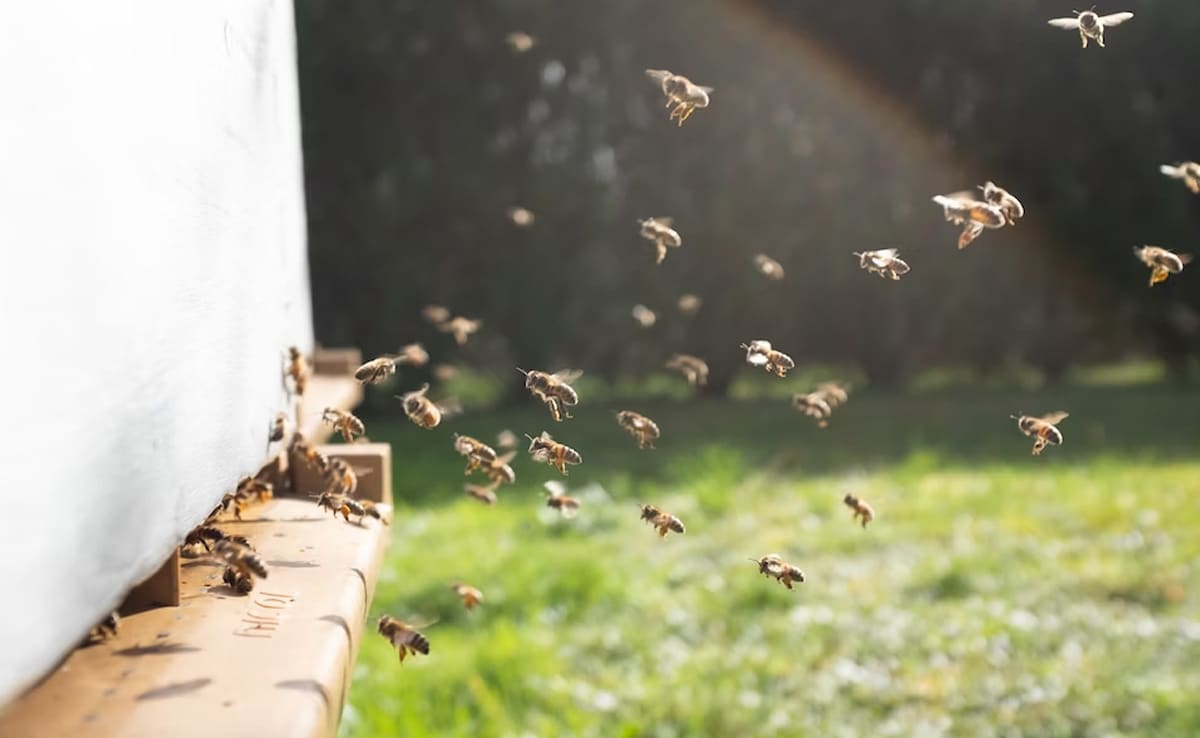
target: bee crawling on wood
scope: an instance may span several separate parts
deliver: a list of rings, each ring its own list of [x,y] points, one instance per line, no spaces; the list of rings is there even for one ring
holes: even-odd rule
[[[1182,180],[1186,187],[1194,194],[1200,194],[1200,163],[1188,161],[1171,165],[1160,165],[1160,172],[1169,177]]]
[[[753,257],[754,265],[757,271],[762,275],[771,280],[776,281],[782,280],[785,277],[783,268],[779,262],[764,254],[759,254]]]
[[[554,440],[548,432],[543,431],[537,438],[526,435],[530,442],[528,450],[535,462],[545,463],[554,467],[563,475],[567,475],[566,465],[576,465],[582,463],[582,457],[577,451],[570,447]]]
[[[288,350],[288,358],[286,366],[286,376],[291,379],[294,394],[302,397],[305,393],[311,371],[307,361],[297,346],[290,346]]]
[[[777,554],[768,554],[759,559],[749,559],[758,565],[760,573],[776,578],[779,582],[789,589],[793,589],[793,582],[803,583],[805,579],[803,572],[797,567],[790,564]]]
[[[1017,420],[1019,429],[1027,436],[1035,439],[1032,455],[1040,455],[1047,445],[1061,445],[1064,439],[1062,434],[1057,427],[1060,422],[1070,416],[1067,412],[1059,411],[1039,417],[1022,415],[1010,415],[1010,418]]]
[[[377,626],[378,632],[389,641],[397,651],[400,662],[403,663],[406,657],[410,654],[420,653],[426,655],[430,654],[430,644],[426,637],[417,630],[415,626],[388,615],[384,615],[380,619]]]
[[[1048,21],[1049,25],[1066,30],[1078,30],[1083,48],[1087,48],[1089,39],[1095,40],[1100,47],[1104,48],[1104,29],[1110,27],[1114,27],[1133,18],[1133,12],[1122,12],[1101,16],[1096,13],[1094,5],[1091,9],[1083,12],[1075,11],[1077,17],[1069,18],[1056,18]]]
[[[84,640],[84,644],[99,642],[104,641],[111,637],[115,637],[118,633],[120,619],[118,612],[114,610],[106,616],[90,630],[88,635]]]
[[[889,278],[893,280],[899,280],[902,275],[907,274],[910,270],[909,265],[898,257],[898,249],[890,248],[863,252],[854,252],[854,256],[859,257],[861,268],[869,272],[878,274],[881,278]]]
[[[1151,274],[1149,284],[1152,286],[1167,279],[1170,274],[1179,274],[1192,259],[1192,254],[1177,254],[1164,248],[1153,246],[1134,247],[1134,255],[1151,269]]]
[[[497,502],[497,497],[495,490],[499,486],[497,482],[485,486],[481,485],[469,483],[463,486],[466,494],[476,500],[486,505],[491,506]]]
[[[660,429],[654,421],[640,413],[625,410],[617,412],[616,417],[619,425],[635,438],[640,449],[654,449],[653,440],[660,438]]]
[[[943,207],[945,220],[963,227],[958,242],[958,248],[963,249],[970,245],[985,229],[998,229],[1010,224],[1002,206],[983,200],[979,200],[967,191],[953,194],[933,196],[933,201]]]
[[[580,370],[564,370],[552,373],[535,370],[526,371],[517,366],[517,371],[525,375],[525,387],[530,390],[534,397],[544,402],[547,406],[553,419],[558,422],[572,417],[567,409],[578,404],[579,396],[575,389],[570,385],[583,375]]]
[[[675,532],[679,534],[685,534],[685,527],[681,520],[677,517],[668,513],[653,505],[644,504],[640,506],[641,520],[650,522],[657,531],[660,537],[666,537],[669,532]]]
[[[272,422],[269,433],[269,442],[277,442],[282,440],[286,436],[289,422],[288,414],[280,411],[275,417]]]
[[[454,434],[454,448],[456,452],[467,458],[467,464],[464,474],[468,475],[473,471],[496,460],[497,455],[494,449],[480,441],[470,436]]]
[[[796,366],[793,359],[782,352],[774,349],[769,341],[763,340],[754,340],[747,344],[741,344],[739,348],[746,349],[746,361],[752,366],[763,367],[765,371],[772,373],[779,377],[786,377],[788,371]]]
[[[656,248],[656,264],[660,264],[665,260],[668,248],[679,248],[682,244],[682,239],[679,233],[671,227],[673,223],[673,219],[669,217],[651,217],[637,221],[640,228],[640,236],[654,243]]]
[[[213,558],[226,566],[223,576],[223,581],[240,594],[246,594],[253,589],[255,577],[267,579],[268,573],[266,565],[251,546],[227,538],[217,542],[213,550]]]
[[[874,519],[874,510],[867,502],[851,494],[846,494],[843,499],[843,503],[852,510],[852,519],[857,520],[861,517],[861,526],[865,529],[869,523]]]
[[[646,69],[645,72],[648,78],[659,85],[667,99],[666,107],[675,106],[669,116],[669,120],[677,120],[678,126],[682,126],[683,122],[691,116],[695,109],[709,107],[710,97],[714,90],[710,87],[697,85],[683,75],[674,74],[668,70]]]
[[[436,404],[425,395],[431,386],[426,382],[418,390],[394,396],[402,401],[404,410],[407,416],[414,424],[426,429],[431,429],[438,426],[444,418],[454,416],[462,411],[456,400],[448,399]]]
[[[333,427],[335,432],[339,433],[346,442],[352,443],[365,434],[365,426],[363,422],[350,412],[327,406],[322,413],[322,422]]]
[[[205,525],[199,525],[185,536],[184,546],[192,546],[201,545],[207,553],[212,553],[210,542],[214,544],[223,540],[228,540],[250,547],[249,541],[245,537],[238,535],[230,535],[213,526]]]
[[[483,594],[479,589],[460,582],[456,582],[449,587],[462,601],[464,606],[468,611],[472,610],[484,600]]]
[[[558,510],[563,518],[571,518],[576,515],[581,504],[577,498],[567,495],[565,484],[556,480],[551,480],[543,483],[548,496],[546,502],[547,507]]]
[[[669,369],[680,371],[691,386],[706,386],[709,369],[705,361],[697,357],[685,354],[674,354],[667,362],[665,366]]]

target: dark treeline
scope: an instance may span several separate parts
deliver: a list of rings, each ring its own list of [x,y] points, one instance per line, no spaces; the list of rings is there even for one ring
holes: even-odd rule
[[[1200,28],[1200,5],[1134,3],[1135,20],[1109,33],[1107,49],[1080,49],[1077,35],[1046,26],[1047,17],[1071,13],[1066,3],[902,0],[880,3],[821,3],[790,0],[368,1],[303,0],[297,7],[312,276],[318,339],[328,345],[358,345],[371,354],[421,339],[432,351],[496,370],[573,366],[613,378],[657,369],[672,351],[694,353],[709,359],[718,391],[741,366],[740,341],[767,337],[802,362],[859,366],[874,383],[891,384],[924,367],[957,364],[989,371],[1014,364],[1033,365],[1055,379],[1072,363],[1152,353],[1181,368],[1198,348],[1200,293],[1189,271],[1151,289],[1130,248],[1144,242],[1188,252],[1200,227],[1200,199],[1158,173],[1158,164],[1200,157],[1191,29]],[[964,253],[929,196],[970,187],[989,178],[1023,198],[1029,214],[1016,228],[986,233]],[[676,129],[660,94],[642,75],[645,67],[668,68],[716,88],[712,105]],[[420,320],[419,310],[429,302],[484,321],[484,328],[462,352]],[[850,252],[897,245],[914,270],[898,284],[861,272]],[[673,215],[685,244],[655,268],[652,246],[638,237],[635,218]],[[759,251],[780,260],[788,274],[782,282],[767,282],[750,267]],[[638,302],[659,313],[658,325],[642,331],[629,315]],[[515,54],[503,39],[517,29],[538,39],[531,51]],[[680,316],[674,302],[689,291],[705,301],[695,318]],[[536,213],[532,228],[516,228],[505,215],[516,204]]]

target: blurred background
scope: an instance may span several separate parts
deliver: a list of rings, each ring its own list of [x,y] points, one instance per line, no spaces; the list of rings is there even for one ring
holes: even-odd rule
[[[434,358],[369,396],[363,411],[372,439],[393,441],[397,460],[397,537],[375,610],[437,616],[430,659],[400,668],[382,643],[366,643],[343,729],[347,735],[1195,735],[1200,627],[1197,585],[1200,293],[1190,269],[1150,289],[1134,244],[1191,252],[1200,229],[1200,200],[1158,166],[1200,157],[1194,63],[1200,4],[1129,1],[1135,19],[1108,32],[1104,50],[1045,24],[1073,6],[1044,0],[848,3],[795,0],[362,0],[299,0],[297,17],[315,332],[323,346],[357,345],[371,356],[420,340]],[[495,509],[465,499],[451,431],[491,440],[504,428],[535,434],[545,427],[584,454],[568,481],[586,500],[579,519],[561,522],[543,508],[541,482],[558,474],[519,457],[518,484]],[[986,232],[964,252],[931,195],[969,189],[992,179],[1024,201],[1028,215],[1015,227]],[[512,368],[582,368],[580,418],[555,427]],[[431,434],[406,423],[392,395],[425,383],[464,402],[466,415]],[[645,68],[666,68],[714,88],[711,105],[677,128]],[[1065,444],[1033,460],[1008,413],[1070,410]],[[784,399],[830,378],[850,383],[852,399],[822,431]],[[774,549],[794,557],[811,579],[795,593],[762,579],[746,560]],[[746,366],[739,343],[766,337],[800,365],[787,381]],[[639,452],[610,417],[621,408],[643,410],[664,427],[659,450]],[[635,502],[658,501],[686,519],[688,535],[663,542],[637,522]],[[863,272],[852,252],[897,246],[913,270],[896,284]],[[636,219],[670,215],[684,242],[658,267]],[[483,322],[464,347],[420,317],[428,303]],[[706,358],[712,371],[702,397],[662,365],[676,351]],[[851,525],[840,498],[848,490],[866,495],[881,516],[866,533]],[[468,617],[445,588],[456,577],[480,586],[490,601]],[[772,282],[753,268],[759,252],[778,260],[786,278]],[[630,312],[640,303],[658,316],[642,328]],[[676,306],[685,293],[702,300],[692,316]],[[528,209],[533,222],[514,223],[515,207]]]

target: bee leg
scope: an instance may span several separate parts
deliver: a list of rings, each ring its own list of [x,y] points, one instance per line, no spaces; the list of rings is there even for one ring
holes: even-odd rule
[[[784,584],[789,590],[793,589],[790,579],[786,577],[780,579],[780,582]]]
[[[1087,37],[1085,33],[1081,29],[1080,34],[1082,44],[1082,48],[1086,49],[1088,44]]]
[[[1103,32],[1103,27],[1099,27],[1097,36],[1096,40],[1098,44],[1101,48],[1105,48]]]
[[[661,240],[656,242],[656,251],[657,253],[656,264],[661,264],[665,259],[667,252],[667,247]]]

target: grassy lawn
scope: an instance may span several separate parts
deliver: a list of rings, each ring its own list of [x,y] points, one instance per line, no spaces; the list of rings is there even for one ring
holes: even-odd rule
[[[946,391],[913,396],[854,395],[822,431],[783,402],[654,401],[578,406],[576,419],[554,425],[543,408],[465,416],[429,432],[404,422],[367,421],[371,438],[393,443],[397,505],[391,548],[368,628],[380,613],[440,620],[425,630],[433,651],[401,667],[387,642],[370,631],[363,644],[342,726],[343,736],[1059,736],[1196,736],[1200,726],[1200,389],[1154,387],[1072,388],[1035,393]],[[560,475],[519,454],[516,485],[502,487],[498,505],[486,508],[463,495],[463,461],[451,448],[452,431],[491,441],[502,428],[533,435],[546,428],[585,458],[564,481],[584,502],[578,518],[563,521],[544,506],[541,483]],[[1067,442],[1035,458],[1008,413],[1071,410],[1061,427]],[[614,423],[616,409],[636,409],[656,419],[664,432],[656,450],[641,451]],[[778,551],[802,568],[809,580],[791,592],[760,575],[748,558]],[[638,517],[638,502],[652,502],[683,518],[688,533],[661,540]],[[839,502],[846,492],[858,493],[875,507],[878,519],[864,532]],[[447,587],[458,578],[482,589],[487,601],[469,614]]]

